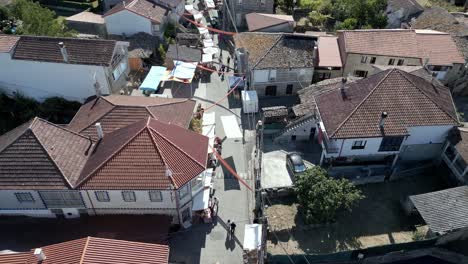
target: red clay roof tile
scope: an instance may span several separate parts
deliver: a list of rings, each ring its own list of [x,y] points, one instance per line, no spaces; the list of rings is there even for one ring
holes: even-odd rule
[[[360,80],[346,85],[343,96],[339,88],[315,97],[318,109],[329,138],[353,138],[380,137],[384,134],[388,136],[395,135],[408,135],[407,127],[416,126],[443,125],[457,125],[458,120],[449,88],[433,84],[421,78],[397,69],[390,69],[373,75],[366,79]],[[385,122],[384,133],[379,129],[380,114],[385,111],[389,114]]]

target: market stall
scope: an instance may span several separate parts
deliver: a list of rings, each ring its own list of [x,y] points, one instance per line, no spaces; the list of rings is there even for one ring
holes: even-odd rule
[[[158,91],[159,87],[159,85],[164,76],[167,69],[166,67],[158,66],[152,66],[150,70],[142,83],[139,88],[139,90],[141,90],[145,92],[146,93],[154,93]]]

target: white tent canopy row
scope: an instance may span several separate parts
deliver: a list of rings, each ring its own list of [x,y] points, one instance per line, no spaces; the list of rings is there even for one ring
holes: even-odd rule
[[[242,138],[243,136],[242,132],[238,123],[237,120],[236,116],[232,115],[227,115],[229,116],[221,116],[221,122],[222,122],[226,137],[229,138]]]

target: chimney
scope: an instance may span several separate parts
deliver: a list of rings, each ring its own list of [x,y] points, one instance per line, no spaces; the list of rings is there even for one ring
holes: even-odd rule
[[[384,127],[385,120],[388,116],[387,112],[383,112],[381,113],[380,124],[379,122],[380,129],[383,129]]]
[[[99,141],[100,140],[103,138],[103,132],[102,127],[100,123],[96,123],[95,125],[97,132]]]
[[[69,60],[68,59],[68,55],[66,47],[63,42],[59,42],[58,44],[60,48],[60,49],[64,62],[67,62],[67,64]]]
[[[39,262],[40,262],[46,259],[46,257],[42,249],[40,248],[36,248],[34,251],[34,257],[35,255],[38,261]]]
[[[427,66],[429,61],[429,58],[424,58],[423,66]]]
[[[165,171],[166,177],[172,177],[172,170],[168,167],[166,165],[166,173]]]
[[[347,78],[345,77],[343,77],[341,82],[341,86],[340,88],[341,94],[344,100],[346,98],[345,87],[345,86],[347,82]]]

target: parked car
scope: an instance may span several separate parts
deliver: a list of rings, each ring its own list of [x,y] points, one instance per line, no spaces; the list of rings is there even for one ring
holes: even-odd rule
[[[296,153],[291,153],[286,155],[286,165],[288,169],[289,170],[294,174],[304,172],[306,169],[306,167],[300,154]]]

